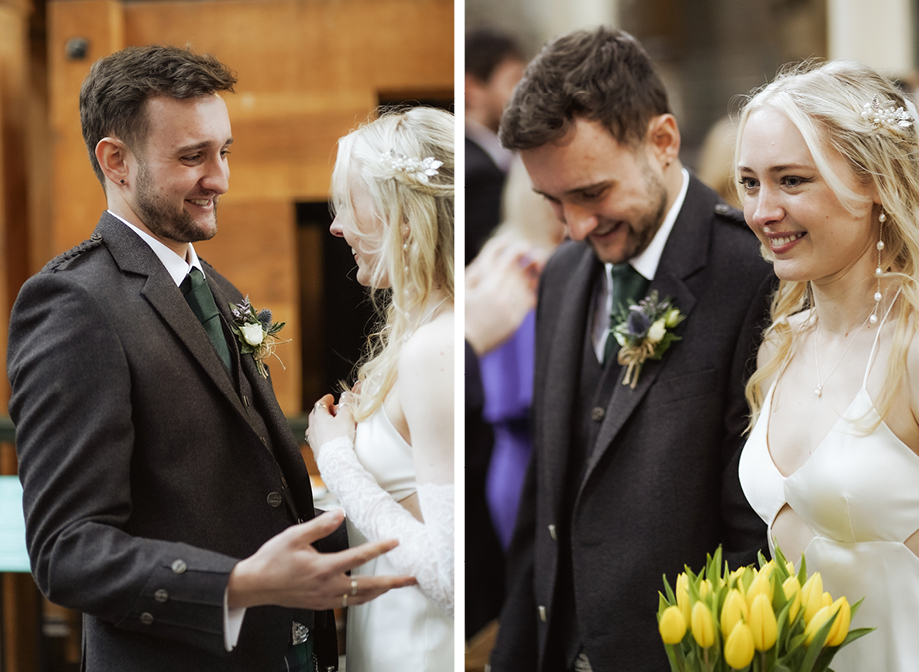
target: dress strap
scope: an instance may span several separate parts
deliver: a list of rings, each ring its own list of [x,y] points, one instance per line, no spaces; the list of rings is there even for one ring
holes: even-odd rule
[[[881,329],[885,323],[902,290],[902,286],[897,292],[894,299],[888,307],[878,327],[869,357],[863,381],[863,388],[866,388],[869,374],[877,351]]]

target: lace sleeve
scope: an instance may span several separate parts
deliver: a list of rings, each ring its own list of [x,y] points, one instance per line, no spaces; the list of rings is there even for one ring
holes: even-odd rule
[[[388,553],[387,557],[398,572],[415,577],[423,593],[450,616],[454,609],[454,484],[423,483],[418,486],[418,495],[424,523],[420,522],[390,496],[361,465],[354,452],[352,439],[341,436],[322,445],[318,453],[317,461],[323,480],[331,492],[338,498],[351,522],[370,540],[397,538],[400,545]]]

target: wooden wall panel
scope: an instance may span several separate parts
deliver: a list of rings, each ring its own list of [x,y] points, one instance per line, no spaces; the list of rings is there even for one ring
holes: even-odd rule
[[[88,238],[105,206],[104,194],[90,167],[87,151],[83,142],[79,117],[79,89],[92,63],[99,58],[124,47],[122,4],[113,0],[81,0],[73,2],[49,2],[49,26],[48,30],[50,106],[49,114],[53,140],[52,148],[54,192],[51,229],[46,237],[50,244],[46,257],[51,258]],[[84,59],[71,59],[66,54],[67,41],[76,36],[88,39],[88,50]]]
[[[28,3],[0,0],[0,314],[8,315],[18,289],[18,283],[27,275],[27,261],[24,249],[27,241],[28,201],[26,189],[26,172],[27,158],[26,129],[28,114],[27,99],[28,47]],[[5,408],[8,400],[9,388],[4,374],[0,380],[0,408]],[[0,352],[5,353],[8,333],[8,321],[0,321]]]

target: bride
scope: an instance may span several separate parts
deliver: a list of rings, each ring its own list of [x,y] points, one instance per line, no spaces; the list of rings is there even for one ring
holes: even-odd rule
[[[877,629],[847,647],[832,661],[836,672],[867,670],[902,672],[919,669],[919,639],[914,635],[919,612],[919,463],[919,290],[916,264],[919,257],[919,144],[914,110],[890,83],[868,67],[852,62],[832,62],[784,74],[749,101],[739,122],[737,164],[746,221],[759,238],[781,282],[772,307],[772,324],[766,333],[748,389],[755,423],[740,460],[740,479],[749,502],[769,526],[770,547],[777,543],[790,560],[805,554],[808,572],[820,571],[827,591],[853,602],[865,598],[851,626]]]
[[[387,113],[341,139],[332,179],[332,205],[336,215],[330,231],[350,244],[357,266],[357,281],[368,287],[383,320],[359,366],[356,385],[335,404],[332,395],[323,396],[311,411],[307,436],[325,483],[345,509],[351,546],[373,539],[398,538],[399,547],[352,572],[352,592],[356,594],[362,575],[391,574],[415,576],[419,586],[392,591],[372,602],[349,608],[346,661],[349,672],[441,671],[453,669],[454,548],[453,347],[454,118],[449,113],[429,108]]]

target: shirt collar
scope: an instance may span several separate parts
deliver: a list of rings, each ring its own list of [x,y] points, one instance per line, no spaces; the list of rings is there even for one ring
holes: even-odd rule
[[[192,244],[189,244],[188,260],[184,259],[158,240],[110,210],[108,212],[132,230],[152,249],[178,287],[193,267],[197,268],[205,275],[204,270]]]

